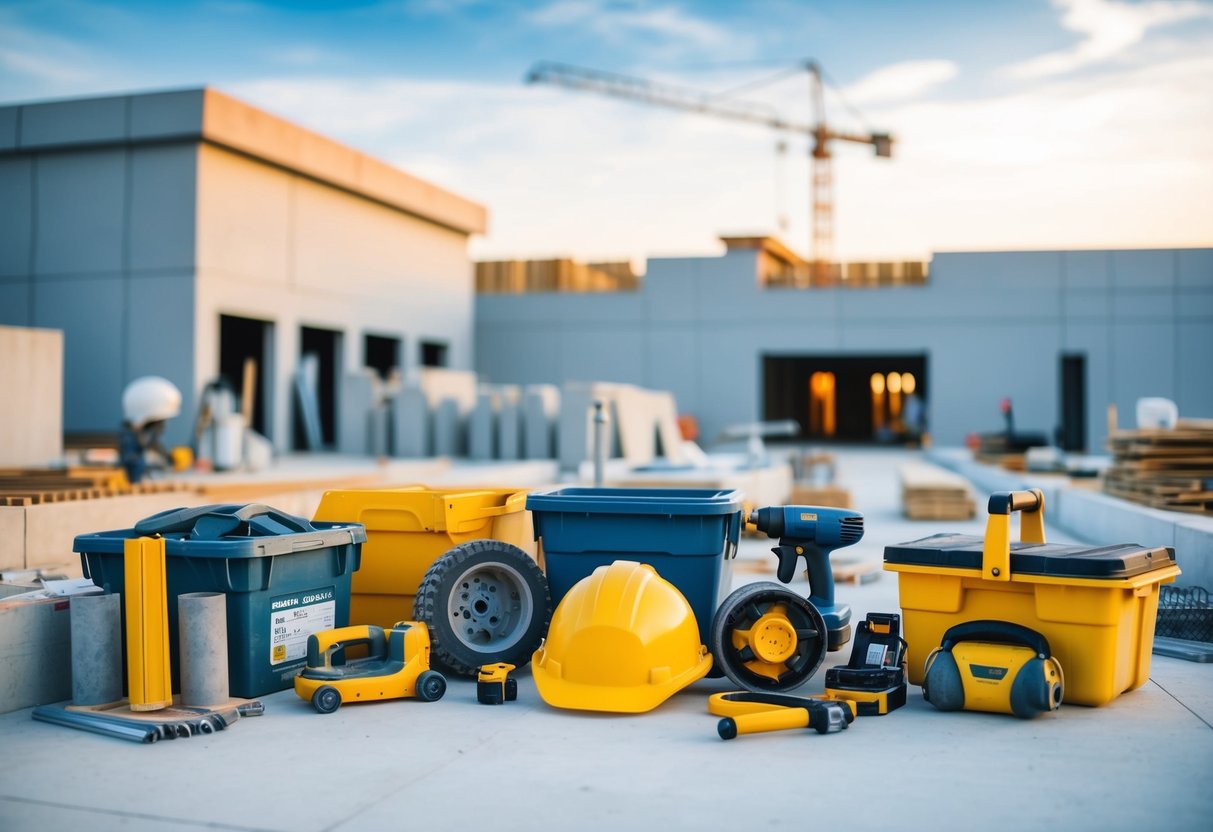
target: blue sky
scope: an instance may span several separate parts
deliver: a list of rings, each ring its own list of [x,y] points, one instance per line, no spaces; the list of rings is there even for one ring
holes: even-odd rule
[[[781,157],[769,130],[521,83],[534,60],[553,59],[718,91],[744,84],[812,56],[834,82],[827,103],[829,118],[840,127],[867,126],[891,130],[898,138],[894,160],[875,160],[865,147],[835,147],[837,254],[844,258],[921,257],[933,250],[1207,244],[1213,235],[1213,3],[1203,0],[1027,0],[980,2],[691,2],[675,0],[542,0],[522,3],[422,0],[387,2],[86,2],[79,0],[6,1],[0,8],[0,98],[3,102],[209,84],[373,154],[489,206],[491,232],[472,243],[478,257],[572,255],[610,259],[717,251],[716,234],[776,232],[802,251],[807,241],[807,163],[802,139]],[[808,119],[807,81],[798,75],[746,94],[798,119]]]

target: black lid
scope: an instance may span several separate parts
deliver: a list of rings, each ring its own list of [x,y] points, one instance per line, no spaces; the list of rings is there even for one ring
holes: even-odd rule
[[[1174,551],[1169,547],[1144,547],[1137,544],[1122,544],[1094,547],[1082,544],[1055,544],[1011,543],[1011,573],[1097,579],[1127,578],[1174,564]],[[979,536],[947,533],[886,547],[884,557],[885,563],[982,570],[983,538]]]

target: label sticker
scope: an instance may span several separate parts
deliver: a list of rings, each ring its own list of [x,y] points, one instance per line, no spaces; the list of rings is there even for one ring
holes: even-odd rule
[[[328,587],[280,596],[271,600],[270,649],[270,664],[274,665],[305,659],[308,635],[335,627],[335,603],[333,587]]]
[[[800,515],[800,521],[817,521],[817,513],[803,512]]]
[[[878,644],[869,644],[865,661],[865,665],[872,666],[883,666],[886,652],[884,645]]]

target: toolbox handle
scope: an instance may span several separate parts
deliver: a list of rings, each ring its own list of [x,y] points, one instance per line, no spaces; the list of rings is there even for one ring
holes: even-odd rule
[[[1010,515],[1015,511],[1021,512],[1020,529],[1020,540],[1024,543],[1045,544],[1044,519],[1044,494],[1039,488],[1026,491],[995,492],[989,499],[987,524],[983,547],[982,570],[984,579],[994,581],[1011,581],[1010,559]]]
[[[1031,649],[1041,658],[1048,658],[1051,654],[1050,648],[1047,638],[1039,632],[1015,623],[999,620],[975,620],[961,623],[950,628],[944,634],[940,649],[945,651],[953,649],[959,642],[976,641],[1021,646]]]
[[[1007,515],[1015,511],[1022,511],[1026,513],[1035,513],[1043,509],[1043,494],[1039,489],[1026,491],[995,492],[989,499],[988,514],[996,514]]]

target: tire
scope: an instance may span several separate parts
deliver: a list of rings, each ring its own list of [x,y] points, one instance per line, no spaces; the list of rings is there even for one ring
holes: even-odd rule
[[[427,670],[420,674],[416,682],[416,695],[418,699],[427,702],[440,700],[446,691],[447,685],[446,681],[442,674],[432,670]]]
[[[414,602],[414,618],[427,624],[431,640],[431,658],[435,664],[455,675],[475,677],[480,665],[504,662],[520,667],[527,665],[542,639],[553,611],[546,578],[532,558],[516,546],[494,540],[477,540],[454,547],[434,562],[426,572]]]
[[[342,699],[339,691],[335,688],[327,684],[316,689],[311,698],[311,702],[315,710],[321,714],[329,714],[338,710],[342,703]]]
[[[770,582],[758,582],[741,587],[728,596],[714,616],[711,632],[712,648],[715,662],[732,681],[743,688],[756,692],[789,691],[808,681],[821,664],[827,651],[828,637],[825,621],[816,607],[807,600],[781,585]],[[766,648],[767,656],[762,656],[763,646],[756,653],[748,642],[738,646],[760,621],[765,621],[774,646]]]

